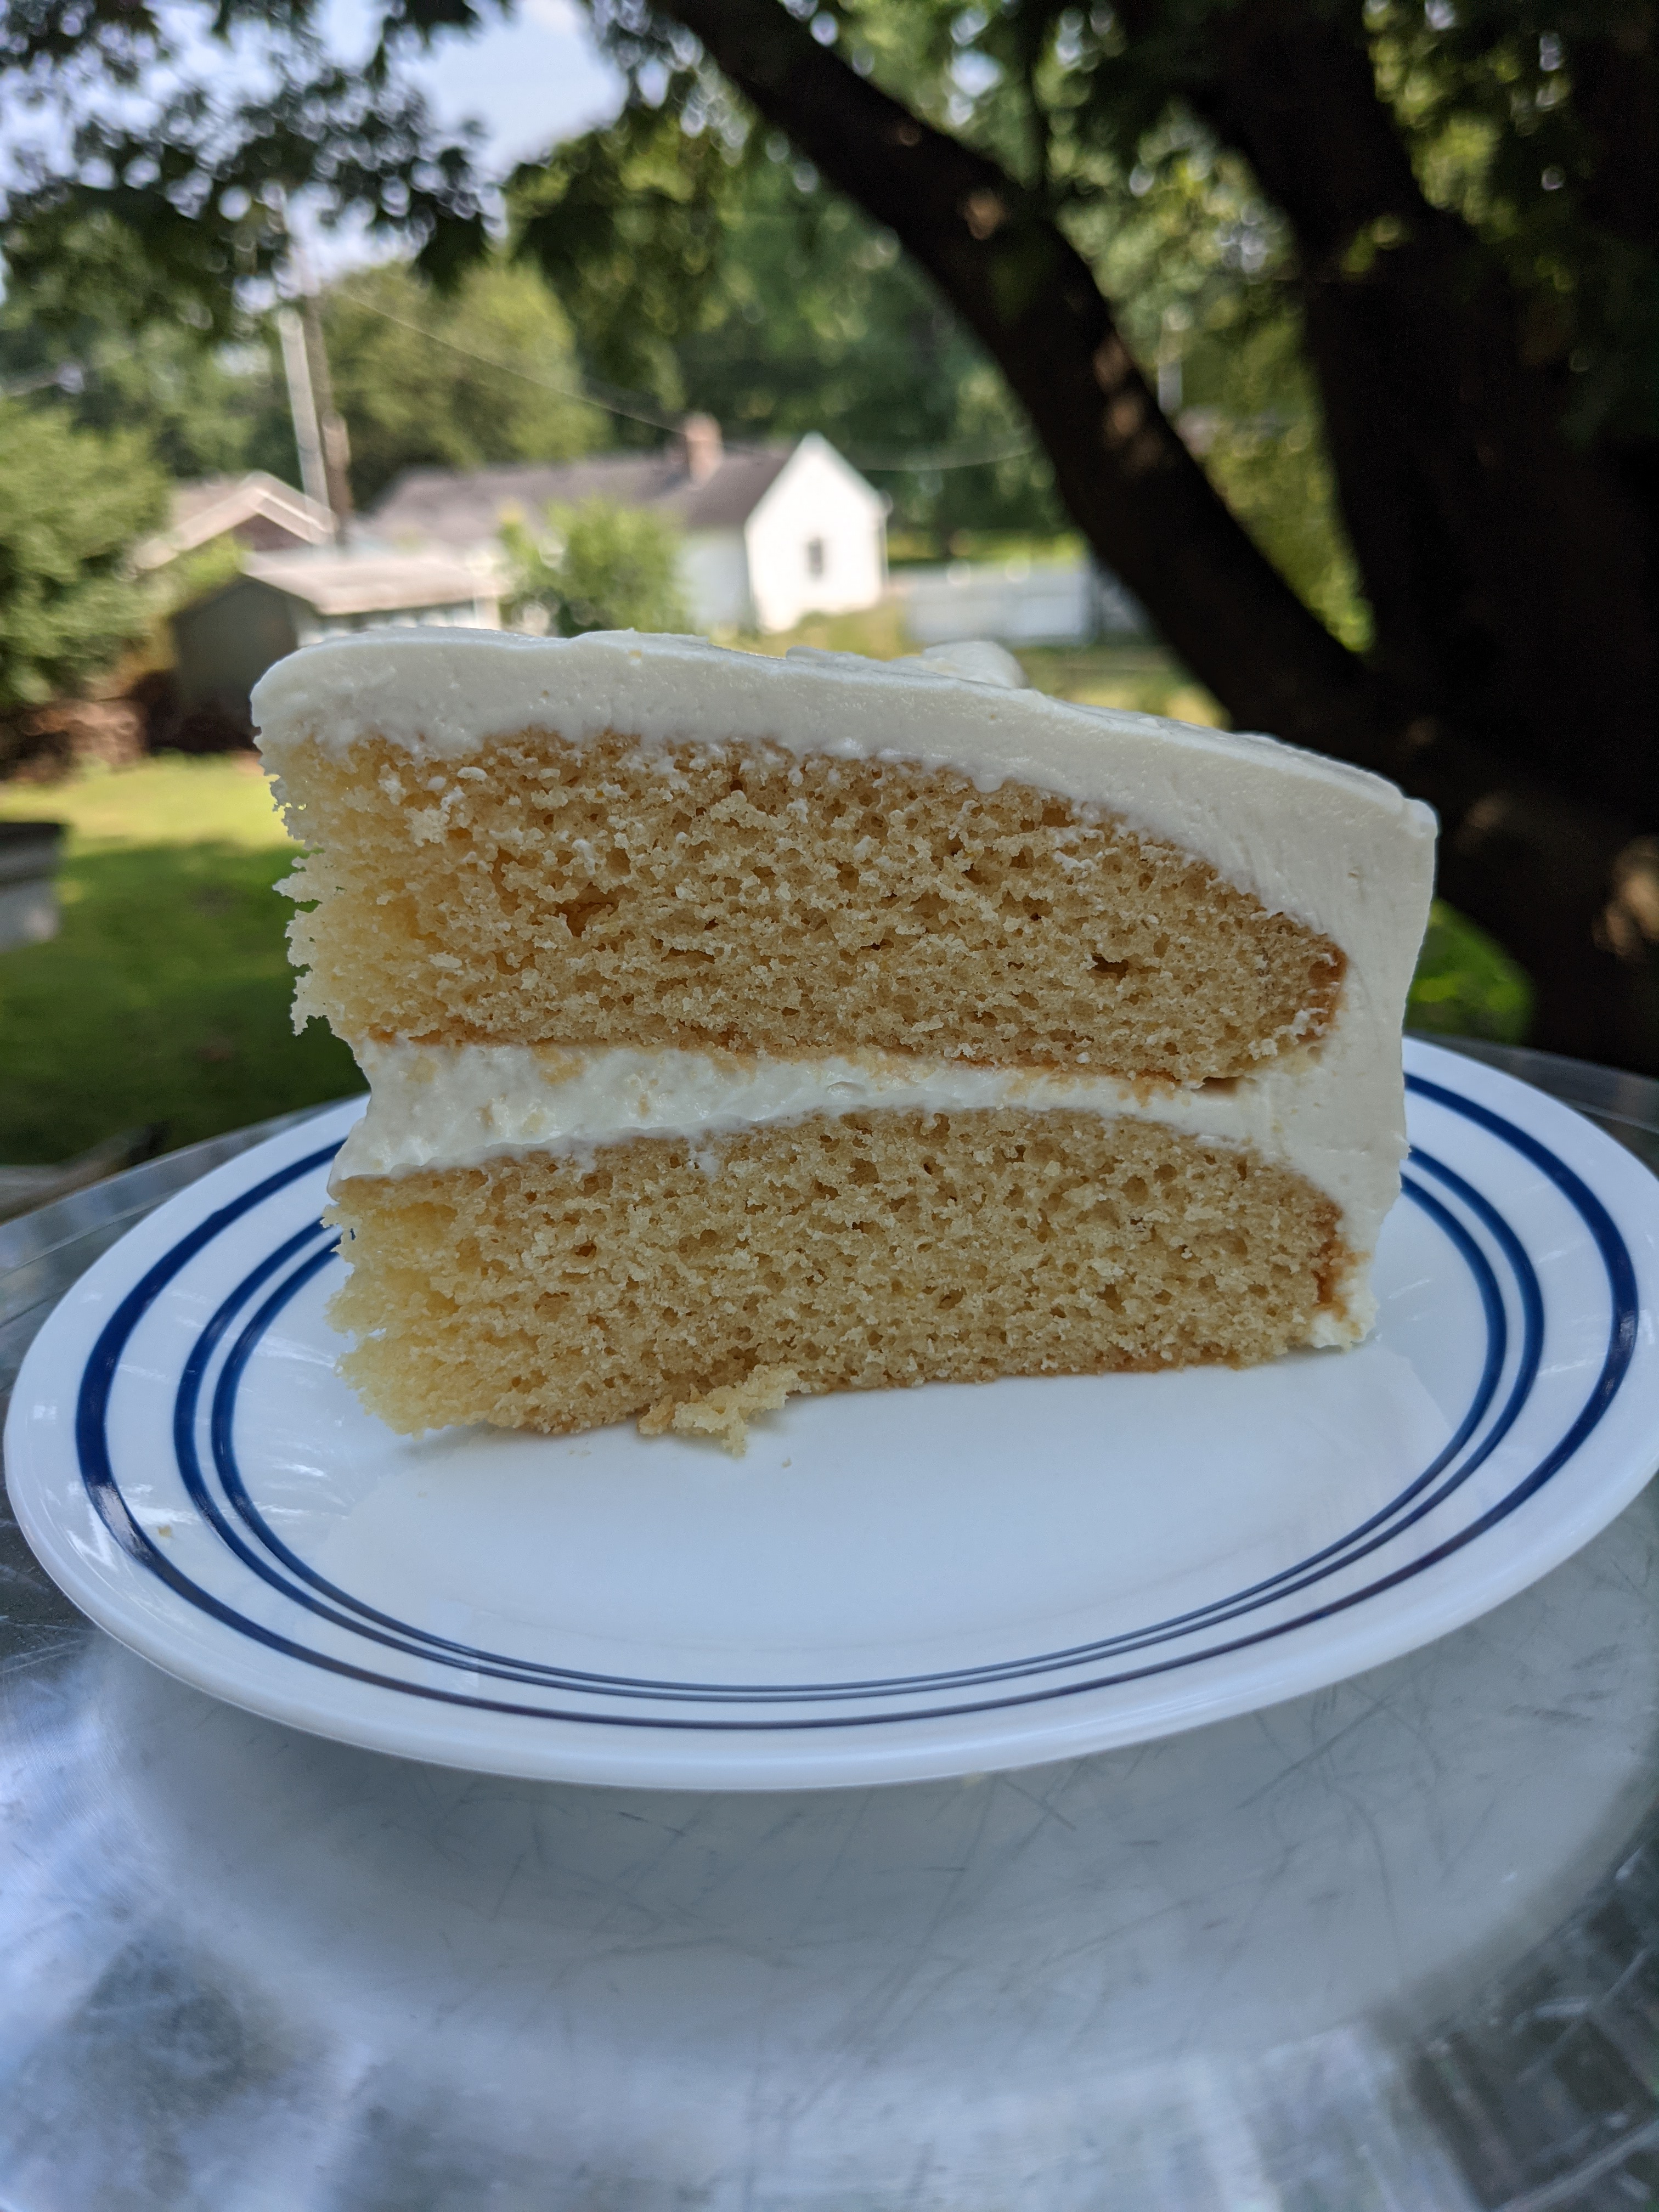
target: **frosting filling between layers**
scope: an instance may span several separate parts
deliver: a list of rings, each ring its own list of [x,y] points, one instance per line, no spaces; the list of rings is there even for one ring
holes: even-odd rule
[[[575,1051],[548,1046],[360,1044],[357,1054],[372,1085],[370,1104],[338,1155],[331,1182],[475,1166],[494,1158],[539,1153],[589,1158],[601,1146],[645,1137],[702,1142],[763,1126],[880,1110],[945,1114],[997,1109],[1065,1110],[1157,1121],[1196,1139],[1246,1149],[1293,1169],[1338,1205],[1344,1244],[1358,1257],[1368,1255],[1395,1194],[1405,1136],[1384,1085],[1360,1115],[1352,1093],[1333,1097],[1330,1074],[1318,1053],[1230,1082],[1184,1085],[1133,1084],[1073,1072],[1009,1068],[873,1051],[793,1057],[631,1048]],[[710,1151],[698,1164],[717,1173],[718,1157]]]
[[[1051,701],[1012,686],[1018,671],[990,647],[890,665],[797,653],[781,661],[718,650],[702,641],[614,634],[549,641],[405,629],[324,644],[279,663],[257,686],[253,704],[268,767],[300,777],[307,747],[343,756],[363,739],[383,740],[421,764],[487,776],[489,747],[544,732],[578,748],[613,732],[671,770],[670,746],[778,745],[794,754],[912,762],[959,772],[984,791],[1010,781],[1096,809],[1206,861],[1222,878],[1334,942],[1348,961],[1334,1024],[1319,1042],[1224,1085],[1130,1084],[1087,1072],[1024,1069],[865,1050],[800,1058],[634,1048],[571,1051],[539,1045],[358,1044],[374,1098],[337,1162],[336,1180],[464,1166],[514,1154],[577,1154],[641,1136],[702,1140],[814,1116],[878,1111],[1066,1110],[1147,1120],[1291,1167],[1338,1206],[1342,1243],[1363,1263],[1394,1199],[1405,1144],[1399,1024],[1429,902],[1434,817],[1377,776],[1273,742]],[[1356,1277],[1327,1341],[1350,1341],[1369,1321],[1370,1301]]]

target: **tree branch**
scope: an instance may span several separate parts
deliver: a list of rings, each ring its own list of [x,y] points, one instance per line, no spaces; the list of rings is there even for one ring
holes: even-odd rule
[[[897,235],[981,340],[1023,401],[1054,464],[1060,496],[1096,551],[1141,598],[1166,639],[1240,721],[1389,775],[1438,808],[1443,823],[1441,878],[1446,894],[1495,932],[1528,967],[1539,991],[1539,1039],[1551,1047],[1645,1067],[1658,1066],[1647,946],[1659,939],[1659,853],[1644,836],[1649,817],[1580,800],[1570,777],[1545,781],[1429,710],[1343,648],[1305,609],[1243,532],[1162,415],[1128,353],[1091,272],[1059,230],[994,163],[932,128],[825,51],[774,0],[659,0],[659,11],[692,32],[725,76],[836,185]]]
[[[996,164],[922,121],[818,45],[775,0],[672,0],[660,10],[692,31],[723,71],[837,185],[895,233],[982,341],[1023,402],[1054,465],[1060,495],[1097,553],[1151,609],[1175,649],[1242,720],[1314,743],[1330,720],[1351,718],[1373,682],[1363,664],[1328,633],[1255,546],[1157,406],[1085,262],[1035,202]]]
[[[1659,665],[1655,665],[1653,551],[1642,508],[1612,467],[1567,445],[1554,381],[1524,358],[1519,305],[1500,267],[1461,219],[1427,201],[1378,93],[1360,30],[1299,0],[1250,0],[1210,20],[1206,78],[1188,88],[1206,120],[1245,156],[1291,224],[1301,252],[1308,348],[1319,378],[1342,505],[1377,623],[1378,664],[1407,695],[1433,700],[1462,726],[1612,806],[1659,819]],[[1156,13],[1150,0],[1132,1],[1131,21]]]
[[[1569,40],[1568,55],[1573,83],[1572,100],[1589,141],[1594,165],[1583,186],[1583,204],[1591,219],[1613,236],[1650,251],[1659,231],[1659,29],[1651,0],[1633,0],[1600,36],[1577,29]]]

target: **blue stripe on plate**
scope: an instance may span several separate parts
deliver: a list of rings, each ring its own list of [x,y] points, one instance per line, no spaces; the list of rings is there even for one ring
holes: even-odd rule
[[[1451,1479],[1402,1520],[1399,1516],[1455,1458],[1478,1428],[1494,1397],[1506,1357],[1509,1334],[1502,1295],[1488,1261],[1463,1226],[1436,1198],[1406,1178],[1404,1191],[1433,1218],[1469,1267],[1480,1292],[1487,1333],[1486,1353],[1474,1400],[1450,1441],[1423,1473],[1370,1518],[1316,1553],[1262,1581],[1183,1614],[1094,1642],[1026,1657],[907,1677],[804,1683],[709,1683],[612,1675],[562,1668],[453,1642],[368,1606],[316,1572],[277,1536],[258,1510],[240,1474],[234,1449],[234,1401],[249,1360],[283,1308],[331,1256],[332,1241],[307,1256],[266,1298],[244,1327],[219,1376],[210,1426],[214,1463],[229,1504],[268,1553],[308,1587],[298,1588],[253,1554],[225,1524],[203,1478],[193,1437],[201,1374],[194,1354],[179,1393],[175,1429],[180,1466],[189,1493],[239,1559],[295,1602],[331,1621],[437,1663],[516,1680],[533,1680],[611,1695],[706,1702],[809,1702],[903,1694],[1050,1673],[1164,1642],[1256,1609],[1334,1574],[1430,1512],[1481,1465],[1512,1424],[1535,1377],[1541,1346],[1542,1299],[1529,1261],[1516,1243],[1525,1329],[1517,1374],[1500,1419]],[[204,1345],[221,1340],[230,1318],[273,1273],[268,1259],[226,1300],[204,1334]],[[333,1604],[359,1615],[357,1624],[343,1619]]]
[[[1486,1129],[1540,1167],[1577,1211],[1595,1243],[1607,1277],[1613,1313],[1608,1346],[1596,1384],[1576,1419],[1544,1458],[1498,1503],[1468,1528],[1381,1579],[1296,1617],[1200,1650],[1165,1656],[1137,1668],[1003,1696],[891,1712],[797,1716],[786,1719],[699,1718],[669,1713],[642,1714],[521,1705],[392,1677],[304,1646],[245,1617],[185,1577],[149,1540],[126,1508],[110,1462],[106,1430],[108,1402],[116,1368],[132,1330],[169,1281],[230,1224],[329,1158],[334,1148],[312,1155],[266,1180],[202,1223],[150,1269],[124,1300],[101,1333],[87,1363],[78,1398],[76,1432],[83,1480],[96,1510],[128,1555],[205,1613],[268,1647],[350,1679],[434,1701],[520,1716],[602,1725],[722,1732],[759,1732],[885,1724],[957,1716],[1053,1700],[1162,1674],[1271,1641],[1345,1611],[1418,1576],[1462,1548],[1511,1514],[1558,1472],[1603,1417],[1628,1369],[1635,1342],[1638,1310],[1633,1264],[1610,1215],[1573,1170],[1532,1136],[1499,1115],[1422,1078],[1407,1077],[1407,1088]],[[1518,1240],[1483,1198],[1438,1162],[1418,1161],[1470,1206],[1494,1236],[1516,1273],[1523,1321],[1523,1358],[1499,1424],[1503,1431],[1511,1424],[1535,1375],[1542,1298]],[[308,1229],[268,1258],[214,1319],[220,1324],[212,1343],[191,1354],[192,1394],[188,1420],[182,1402],[175,1407],[175,1442],[187,1430],[187,1448],[194,1462],[195,1404],[213,1350],[241,1306],[313,1233]],[[210,1499],[210,1519],[239,1556],[290,1598],[374,1641],[409,1650],[398,1638],[335,1613],[273,1574],[234,1535]],[[1373,1525],[1404,1504],[1404,1493],[1365,1527],[1375,1531],[1365,1542],[1355,1544],[1362,1531],[1350,1532],[1348,1560],[1365,1556],[1431,1510],[1440,1497],[1425,1500],[1388,1533],[1376,1533]],[[1490,1267],[1461,1223],[1419,1185],[1411,1195],[1455,1230],[1455,1241],[1467,1260],[1473,1252],[1497,1295]],[[468,1673],[497,1671],[515,1680],[537,1676],[572,1685],[577,1678],[520,1662],[493,1669],[459,1656],[465,1647],[447,1647],[458,1655],[440,1663],[465,1664]],[[1006,1668],[921,1680],[962,1685],[971,1680],[1013,1679],[1034,1668],[1067,1664],[1064,1654],[1051,1662],[1007,1662]],[[886,1685],[832,1690],[715,1692],[754,1697],[863,1696]],[[1336,1569],[1328,1565],[1297,1583],[1293,1568],[1273,1578],[1273,1595],[1280,1597],[1324,1578]],[[301,1285],[295,1275],[267,1297],[257,1317],[262,1329]],[[235,1383],[225,1394],[222,1425],[216,1393],[213,1433],[228,1446]],[[1141,1633],[1129,1644],[1165,1641],[1184,1631],[1179,1622]],[[301,1264],[295,1275],[306,1280],[326,1261],[332,1246],[324,1245]],[[1220,1603],[1243,1613],[1271,1600],[1252,1590]],[[258,1338],[251,1323],[242,1333],[246,1346],[234,1369],[239,1379]],[[1410,1489],[1419,1493],[1457,1447],[1455,1442]],[[708,1692],[656,1689],[639,1684],[639,1695],[708,1697]],[[439,1639],[427,1638],[410,1656],[440,1662]],[[1491,1340],[1481,1388],[1502,1369],[1502,1352],[1494,1368]],[[1485,1283],[1481,1291],[1491,1338],[1496,1334]],[[1199,1617],[1209,1624],[1231,1615],[1206,1607]],[[624,1688],[600,1683],[599,1693],[617,1698]],[[203,1500],[209,1497],[197,1464],[194,1475]],[[1085,1662],[1106,1647],[1080,1647]],[[1480,1420],[1459,1424],[1465,1441]],[[1496,1432],[1479,1449],[1483,1459],[1497,1440]],[[1468,1478],[1466,1467],[1439,1495]],[[346,1606],[369,1613],[342,1593]],[[898,1683],[894,1691],[914,1689],[915,1683]]]

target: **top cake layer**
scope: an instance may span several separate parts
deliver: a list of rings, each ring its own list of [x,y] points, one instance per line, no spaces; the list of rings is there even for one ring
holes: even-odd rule
[[[548,641],[404,629],[318,647],[276,666],[255,693],[262,744],[309,854],[293,887],[317,904],[295,923],[295,955],[310,966],[297,1000],[352,1041],[808,1054],[873,1049],[1168,1084],[1224,1083],[1317,1060],[1329,1079],[1358,1066],[1397,1092],[1399,1020],[1429,894],[1433,817],[1382,781],[1273,743],[1057,702],[1010,686],[1019,672],[997,647],[954,648],[952,660],[884,664],[809,653],[775,661],[688,641],[618,634]]]
[[[798,757],[901,760],[959,771],[983,792],[1011,781],[1110,811],[1130,827],[1207,861],[1223,879],[1341,945],[1355,906],[1352,885],[1365,878],[1365,927],[1387,925],[1386,876],[1403,846],[1431,850],[1436,817],[1386,780],[1263,736],[1221,732],[1146,715],[1060,702],[1023,687],[1011,657],[986,645],[940,648],[921,658],[889,662],[798,647],[780,659],[720,649],[698,638],[611,631],[566,640],[410,628],[335,639],[278,662],[256,686],[252,704],[262,753],[278,775],[295,744],[308,741],[338,757],[374,738],[419,762],[465,763],[492,741],[529,730],[551,730],[577,747],[609,732],[636,737],[647,749],[735,740],[778,745]],[[1414,884],[1403,884],[1395,908],[1417,924]]]

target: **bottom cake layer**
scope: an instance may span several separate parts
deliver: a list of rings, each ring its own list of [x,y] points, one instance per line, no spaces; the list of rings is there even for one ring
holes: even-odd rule
[[[392,1176],[351,1176],[336,1193],[350,1273],[329,1317],[359,1340],[342,1364],[369,1408],[404,1434],[465,1421],[566,1432],[653,1411],[659,1428],[673,1410],[756,1378],[762,1401],[773,1370],[793,1390],[875,1389],[912,1382],[1267,1360],[1296,1345],[1351,1341],[1359,1327],[1345,1304],[1353,1267],[1339,1238],[1336,1205],[1290,1169],[1146,1121],[1009,1109],[954,1115],[887,1113],[813,1119],[702,1142],[638,1139],[579,1155],[534,1155]],[[722,1431],[720,1418],[676,1424]],[[741,1404],[725,1425],[741,1437]]]
[[[331,1321],[359,1338],[343,1366],[370,1409],[403,1433],[466,1421],[570,1432],[654,1410],[656,1426],[691,1402],[779,1370],[804,1392],[1219,1362],[1255,1364],[1303,1343],[1347,1341],[1358,1332],[1345,1305],[1352,1269],[1332,1201],[1291,1170],[1151,1123],[1062,1112],[1010,1109],[945,1115],[889,1113],[815,1119],[705,1140],[633,1139],[578,1156],[515,1156],[469,1167],[347,1179],[335,1193],[351,1274],[331,1307]]]

